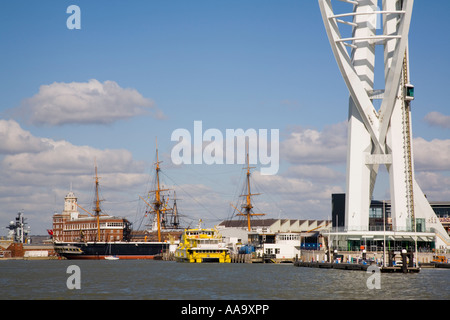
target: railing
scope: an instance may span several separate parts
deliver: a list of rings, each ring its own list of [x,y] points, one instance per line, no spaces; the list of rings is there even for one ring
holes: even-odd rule
[[[410,227],[400,227],[392,228],[392,226],[386,226],[386,229],[382,226],[369,226],[368,228],[362,227],[332,227],[330,230],[331,233],[342,233],[351,231],[364,232],[374,231],[381,232],[385,231],[388,232],[414,232],[414,230]],[[435,233],[434,228],[424,228],[423,231],[417,231],[417,233]]]
[[[360,246],[332,246],[331,249],[332,251],[336,250],[339,252],[363,252],[363,250],[365,250],[369,252],[383,252],[384,249],[383,246],[378,245],[378,246],[372,245],[374,246],[367,246],[367,248],[363,249],[362,250]],[[402,249],[406,249],[406,247],[399,244],[396,245],[386,246],[386,251],[401,251]],[[438,252],[440,251],[434,248],[424,247],[418,247],[417,251],[420,252],[429,253],[434,252]],[[412,247],[407,247],[410,248]]]

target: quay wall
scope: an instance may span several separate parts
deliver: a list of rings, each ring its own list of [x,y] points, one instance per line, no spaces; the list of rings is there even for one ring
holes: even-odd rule
[[[231,259],[231,263],[252,263],[252,254],[232,254],[230,255]]]
[[[13,242],[9,243],[4,242],[0,248],[0,260],[5,259],[57,259],[58,257],[54,249],[53,245],[33,245]]]

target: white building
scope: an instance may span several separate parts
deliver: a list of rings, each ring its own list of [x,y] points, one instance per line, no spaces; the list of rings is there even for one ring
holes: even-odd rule
[[[243,220],[226,220],[222,222],[216,227],[229,247],[236,252],[242,246],[249,245],[253,246],[257,256],[262,256],[263,254],[272,256],[278,260],[290,260],[300,256],[300,249],[315,249],[320,248],[321,239],[320,232],[330,231],[331,227],[331,220],[310,220],[288,219],[254,219],[251,225],[251,231],[248,231],[247,221]]]
[[[275,255],[275,259],[280,260],[289,260],[300,257],[301,245],[301,233],[277,233],[275,236],[275,243],[264,243],[261,249],[261,252],[267,255]]]

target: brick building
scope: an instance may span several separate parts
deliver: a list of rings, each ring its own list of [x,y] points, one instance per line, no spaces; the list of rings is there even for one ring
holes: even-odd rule
[[[53,214],[53,223],[52,236],[54,241],[62,242],[97,241],[104,241],[108,242],[121,241],[125,241],[129,240],[131,229],[131,224],[128,220],[124,218],[105,215],[95,216],[87,214],[81,214],[78,210],[77,198],[71,190],[65,197],[64,210],[60,213]]]

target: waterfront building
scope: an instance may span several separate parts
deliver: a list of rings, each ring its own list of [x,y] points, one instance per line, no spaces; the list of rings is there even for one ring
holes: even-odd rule
[[[271,256],[278,260],[291,260],[300,257],[301,252],[301,248],[302,242],[301,233],[276,233],[275,236],[275,241],[272,243],[262,243],[261,249],[261,253],[265,255]]]
[[[269,256],[277,260],[291,260],[300,256],[301,250],[319,250],[324,249],[324,240],[321,233],[331,230],[331,220],[311,220],[289,219],[253,219],[250,232],[247,227],[247,221],[243,220],[226,220],[221,222],[217,227],[222,235],[225,243],[236,252],[242,247],[252,247],[252,252],[260,256]]]
[[[248,231],[244,234],[259,233],[263,234],[272,233],[295,232],[306,232],[313,229],[317,230],[321,229],[323,230],[331,227],[331,220],[312,220],[290,219],[253,219],[252,222],[250,231],[247,230],[247,222],[243,220],[223,220],[217,227],[221,232],[223,234],[229,230],[234,229],[243,230]]]
[[[439,220],[442,225],[447,233],[448,234],[450,235],[450,201],[445,201],[443,202],[430,202],[430,204]]]
[[[386,248],[396,250],[415,248],[417,241],[417,247],[418,251],[426,252],[438,249],[444,249],[436,246],[436,235],[435,230],[431,230],[427,226],[427,220],[418,218],[416,221],[416,231],[406,230],[400,230],[394,226],[391,214],[391,201],[387,200],[386,201],[372,200],[370,205],[368,230],[349,230],[345,223],[345,194],[332,194],[332,224],[331,233],[327,233],[334,248],[338,250],[351,251],[360,251],[364,250],[375,251],[383,251],[383,243],[386,242]],[[441,221],[444,226],[445,221],[449,219],[447,213],[450,208],[450,202],[430,202],[431,206],[436,213],[436,220]],[[446,233],[448,230],[448,223],[447,226]]]
[[[64,210],[60,213],[53,214],[53,223],[52,236],[54,241],[68,242],[91,241],[122,241],[130,236],[131,224],[128,220],[124,218],[105,215],[101,215],[98,217],[88,214],[81,214],[78,210],[79,206],[77,202],[77,198],[71,190],[65,197],[64,206]]]

